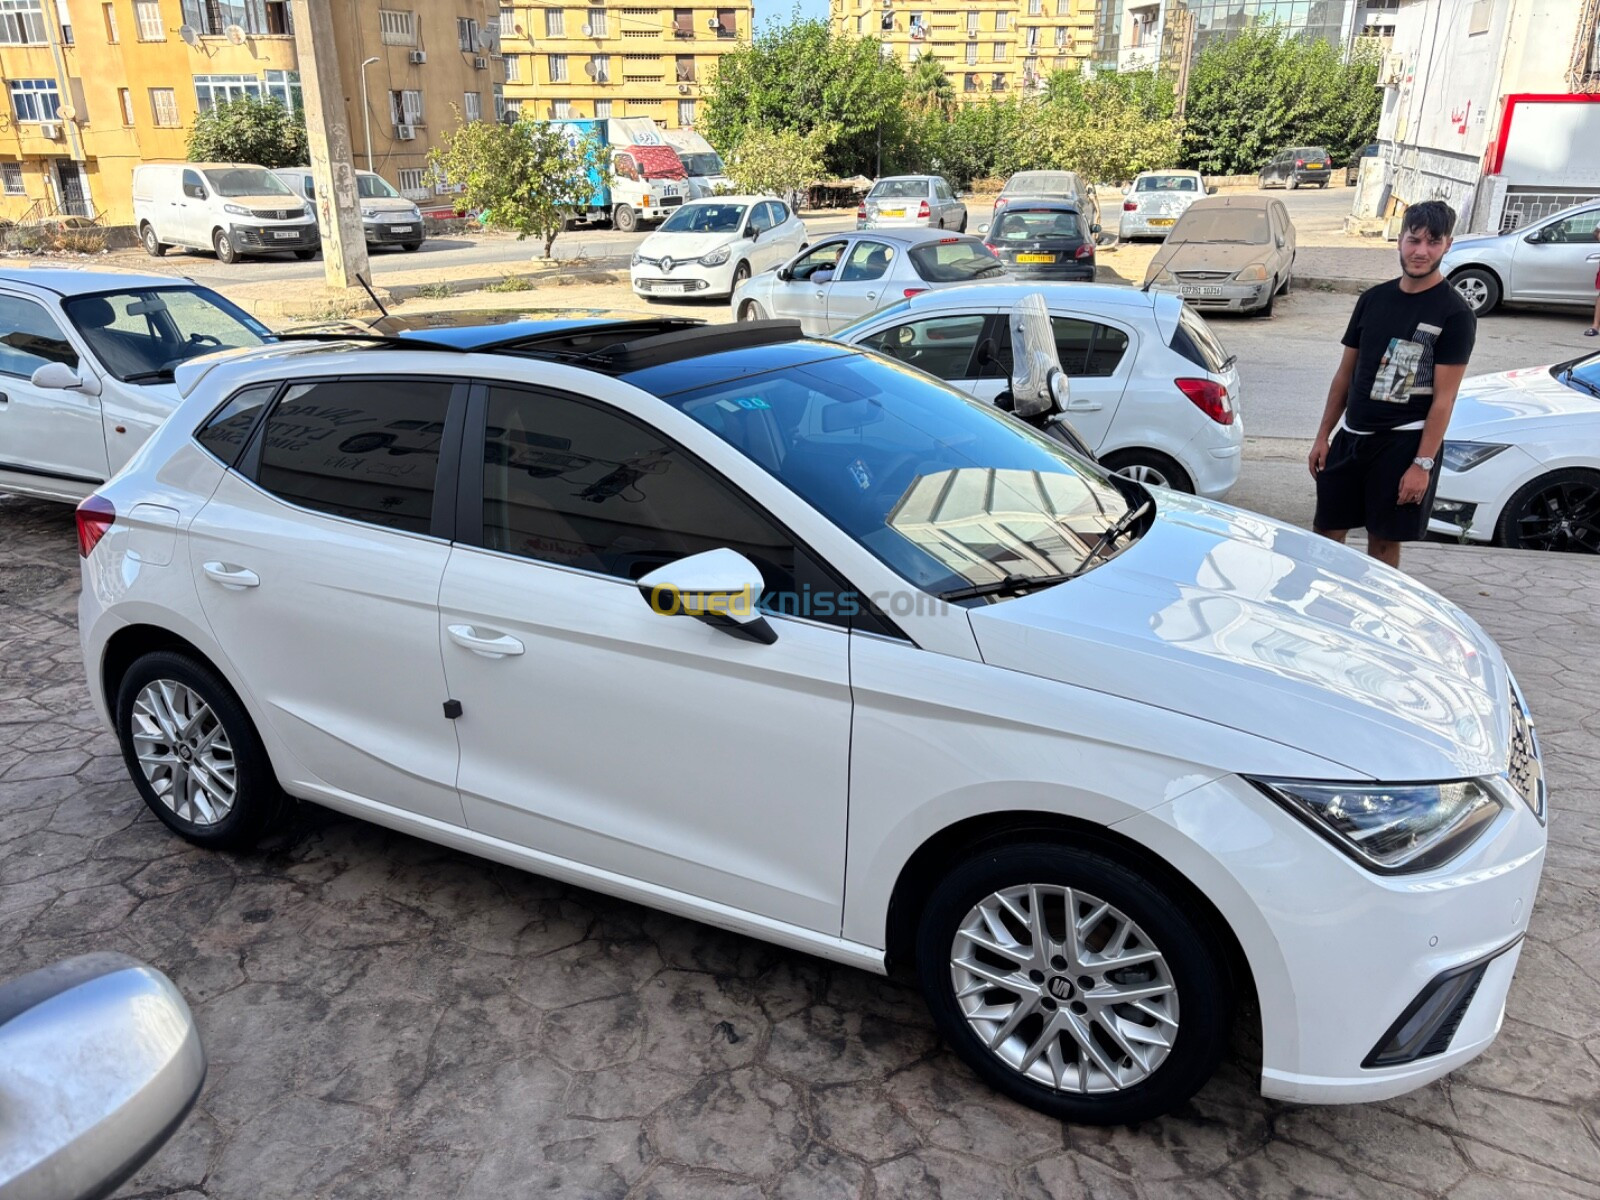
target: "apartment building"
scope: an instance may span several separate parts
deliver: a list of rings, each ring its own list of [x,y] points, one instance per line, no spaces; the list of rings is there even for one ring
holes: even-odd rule
[[[499,7],[501,44],[505,58],[505,102],[508,109],[543,118],[648,117],[664,128],[689,128],[695,124],[703,86],[712,78],[718,57],[749,42],[754,14],[751,0],[708,6],[622,4],[612,0],[569,0],[564,3],[514,3]]]
[[[8,92],[0,126],[0,217],[13,220],[59,213],[99,217],[111,225],[131,222],[131,177],[135,164],[186,159],[186,136],[197,114],[221,101],[248,94],[298,106],[302,89],[290,0],[0,0],[0,75]],[[426,155],[435,138],[461,121],[495,116],[502,102],[498,7],[485,0],[341,0],[333,6],[342,88],[355,165],[373,169],[419,202],[434,195],[423,182]]]
[[[837,32],[880,40],[883,54],[909,66],[925,56],[939,60],[961,99],[970,101],[1039,89],[1056,70],[1080,70],[1092,50],[1096,0],[830,0],[830,18]]]

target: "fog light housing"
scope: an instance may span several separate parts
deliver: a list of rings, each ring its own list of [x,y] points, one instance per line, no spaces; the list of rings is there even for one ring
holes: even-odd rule
[[[1464,531],[1470,528],[1475,517],[1476,503],[1471,502],[1436,499],[1431,514],[1432,519],[1456,526]]]
[[[1483,957],[1448,969],[1431,979],[1362,1062],[1363,1069],[1377,1069],[1402,1065],[1444,1053],[1466,1013],[1491,962],[1514,947],[1519,938]]]

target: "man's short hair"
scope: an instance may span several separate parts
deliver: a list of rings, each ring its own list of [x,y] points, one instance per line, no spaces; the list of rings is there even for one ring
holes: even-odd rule
[[[1415,231],[1424,231],[1434,239],[1443,239],[1452,236],[1457,216],[1450,204],[1440,200],[1431,200],[1411,205],[1405,210],[1401,230],[1402,234]]]

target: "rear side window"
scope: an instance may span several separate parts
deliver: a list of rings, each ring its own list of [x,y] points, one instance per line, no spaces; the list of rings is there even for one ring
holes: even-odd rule
[[[355,381],[322,381],[292,385],[266,420],[257,483],[289,503],[336,516],[411,533],[426,533],[430,530],[442,439],[453,390],[451,381],[386,379]]]
[[[226,466],[234,467],[264,407],[270,402],[279,385],[274,383],[248,388],[236,394],[214,414],[195,435],[200,444]]]
[[[1173,350],[1202,369],[1215,373],[1220,373],[1225,370],[1230,360],[1224,349],[1201,317],[1185,304],[1181,312],[1179,323],[1170,344]]]
[[[1051,316],[1058,357],[1064,371],[1072,378],[1113,376],[1129,347],[1129,338],[1123,330],[1086,319]],[[1013,364],[1009,325],[1005,318],[998,318],[989,335],[995,339],[996,351],[994,358],[980,365],[981,377],[1009,377]]]
[[[998,274],[1003,270],[1001,263],[984,244],[974,239],[945,239],[940,241],[920,244],[910,249],[908,256],[919,277],[928,282],[941,283],[963,282]]]

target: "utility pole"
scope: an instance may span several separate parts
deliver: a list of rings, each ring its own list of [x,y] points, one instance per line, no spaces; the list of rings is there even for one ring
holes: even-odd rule
[[[351,150],[331,7],[325,0],[292,0],[292,11],[305,110],[313,180],[322,239],[322,250],[327,286],[341,290],[360,287],[359,281],[369,270]]]

